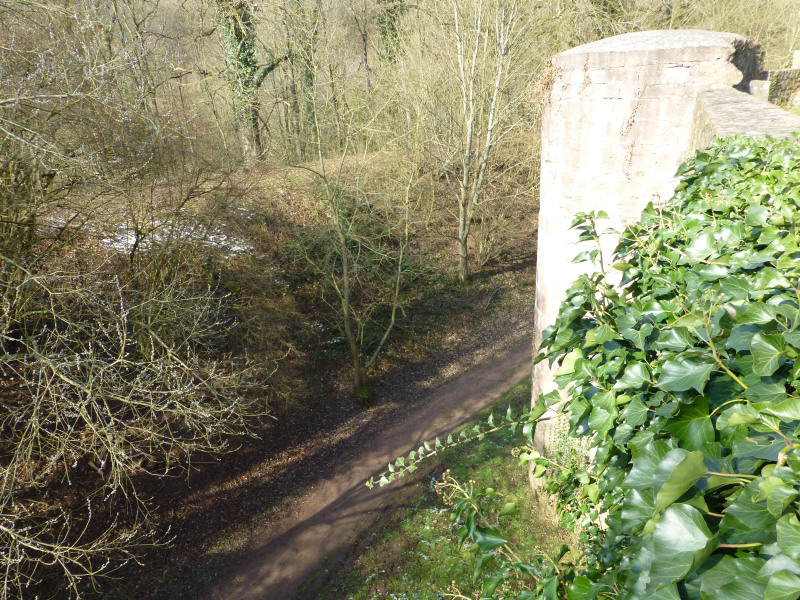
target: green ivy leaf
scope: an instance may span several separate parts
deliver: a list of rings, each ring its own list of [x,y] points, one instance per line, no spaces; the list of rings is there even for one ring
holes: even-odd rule
[[[776,519],[781,517],[783,513],[798,495],[798,493],[793,486],[788,486],[780,477],[769,476],[759,483],[759,492],[754,501],[767,501],[767,511]]]
[[[774,258],[772,254],[768,252],[760,252],[751,248],[747,249],[733,254],[730,259],[731,266],[740,267],[747,270],[751,270],[760,267],[765,263],[772,260]]]
[[[800,595],[800,577],[786,571],[781,571],[771,576],[767,584],[764,598],[771,600],[796,600]]]
[[[701,233],[694,237],[684,250],[684,254],[688,257],[696,259],[706,259],[714,253],[716,249],[715,244],[715,233],[713,227],[707,227]],[[682,257],[678,264],[684,264],[691,261]]]
[[[482,574],[485,569],[489,564],[495,556],[493,552],[488,552],[478,556],[473,570],[473,585],[476,585],[478,580]]]
[[[484,582],[482,588],[482,598],[490,598],[494,596],[494,593],[499,584],[503,581],[504,577],[501,573],[487,578]]]
[[[622,504],[620,514],[622,530],[628,534],[631,534],[635,528],[642,526],[652,518],[655,511],[655,504],[653,490],[650,488],[639,489],[632,489],[626,494]]]
[[[678,352],[682,351],[696,343],[696,339],[691,332],[688,327],[677,327],[673,326],[661,331],[656,343],[658,347]]]
[[[736,327],[732,330],[725,343],[725,347],[740,352],[749,351],[753,338],[762,330],[758,325],[750,324]]]
[[[594,408],[602,408],[610,412],[614,411],[616,406],[616,394],[612,389],[607,391],[602,391],[592,396],[591,401]]]
[[[762,376],[770,376],[780,367],[784,352],[785,344],[782,335],[766,335],[760,332],[751,339],[750,350],[753,357],[753,372]]]
[[[647,587],[649,591],[655,591],[655,588],[661,585],[675,582],[683,577],[696,565],[700,564],[718,545],[715,537],[713,537],[701,514],[696,508],[683,504],[673,504],[665,510],[660,520],[656,524],[653,534],[653,549],[655,558],[650,570],[650,582]]]
[[[787,344],[795,348],[800,348],[800,331],[794,330],[790,331],[786,331],[782,333],[784,339]],[[800,325],[800,321],[792,321],[792,327],[796,327]]]
[[[540,583],[542,591],[542,597],[546,600],[558,600],[557,595],[558,581],[559,583],[558,577],[552,576],[542,580]]]
[[[631,362],[626,368],[622,378],[617,381],[614,386],[615,389],[626,389],[630,388],[635,389],[650,383],[650,371],[646,363],[642,362]]]
[[[766,502],[757,500],[759,493],[758,485],[762,482],[760,478],[748,484],[730,505],[724,511],[724,516],[719,524],[720,537],[729,543],[770,543],[775,541],[775,529],[777,518],[770,514],[767,508]]]
[[[729,300],[748,300],[752,287],[748,280],[743,277],[737,276],[728,277],[721,281],[719,287],[720,292]]]
[[[717,429],[722,430],[731,427],[735,427],[741,425],[760,423],[762,419],[758,410],[748,404],[743,403],[734,405],[724,410],[718,418],[716,425]]]
[[[698,451],[688,453],[672,470],[668,479],[662,486],[657,495],[655,511],[661,511],[668,507],[690,489],[707,474],[708,470],[705,464],[705,453]]]
[[[723,556],[721,560],[712,568],[699,575],[701,590],[705,597],[729,600],[765,600],[766,581],[757,574],[765,562],[761,559],[756,557],[736,558],[729,556]]]
[[[634,427],[641,426],[646,422],[648,414],[648,410],[644,403],[638,397],[634,397],[626,406],[621,415],[622,419],[631,426]]]
[[[777,542],[779,547],[784,554],[790,558],[796,561],[800,560],[800,522],[795,514],[791,514],[781,517],[777,522],[776,528],[777,534]]]
[[[498,515],[502,517],[507,516],[517,515],[521,513],[520,509],[519,509],[515,503],[510,502],[504,504],[503,508],[500,511]]]
[[[790,558],[781,552],[768,559],[766,563],[759,572],[759,576],[767,578],[776,573],[782,571],[786,571],[800,576],[800,563]]]
[[[676,584],[671,584],[644,597],[643,600],[682,600]]]
[[[748,389],[744,391],[745,398],[755,402],[763,402],[773,404],[779,404],[787,398],[785,379],[772,377],[770,378],[762,378],[756,383],[750,383]]]
[[[675,359],[669,359],[664,363],[661,374],[656,386],[668,391],[677,392],[695,389],[698,394],[702,394],[704,388],[715,368],[713,363],[679,357]]]
[[[785,447],[785,441],[778,434],[771,432],[763,433],[765,432],[750,431],[749,435],[739,431],[736,432],[731,445],[734,457],[738,460],[745,459],[755,459],[764,460],[775,462],[779,454]],[[766,418],[762,416],[762,420]]]
[[[597,343],[601,345],[614,340],[622,338],[612,327],[604,323],[595,329],[595,339]]]
[[[754,289],[761,290],[766,290],[778,288],[787,289],[785,288],[791,289],[792,285],[784,275],[779,270],[771,267],[761,269],[752,279],[752,282]]]
[[[786,422],[791,422],[800,420],[800,398],[792,396],[778,403],[770,402],[753,403],[754,408],[768,415],[774,416]]]
[[[597,594],[602,588],[601,584],[593,582],[584,576],[576,576],[575,578],[568,588],[568,600],[593,600],[596,598]]]
[[[777,308],[774,306],[766,304],[762,302],[756,302],[751,304],[743,314],[737,318],[737,322],[741,324],[764,324],[773,321],[777,315]]]
[[[583,354],[580,348],[575,348],[564,357],[560,366],[555,373],[555,376],[569,375],[575,372],[575,364],[578,359],[583,358]]]
[[[707,397],[699,396],[690,405],[682,406],[678,415],[664,428],[679,439],[681,447],[691,450],[701,450],[705,444],[715,441],[715,431],[710,416]]]
[[[483,552],[487,552],[500,547],[506,544],[508,540],[501,535],[497,530],[489,527],[482,527],[475,525],[474,539],[479,548]]]
[[[604,439],[613,425],[613,415],[607,409],[600,407],[595,407],[592,411],[589,417],[589,426],[592,430],[597,432]]]
[[[655,472],[661,460],[671,449],[669,445],[663,441],[659,440],[648,443],[634,458],[632,466],[622,485],[626,487],[641,489],[652,485]]]
[[[638,349],[643,350],[647,339],[653,331],[653,325],[647,322],[638,329],[632,328],[620,329],[620,332],[624,338],[632,342]]]

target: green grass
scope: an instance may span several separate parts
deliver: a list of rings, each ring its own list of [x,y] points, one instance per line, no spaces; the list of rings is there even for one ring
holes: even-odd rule
[[[479,598],[479,588],[471,586],[474,561],[469,542],[458,546],[456,528],[452,525],[449,510],[433,490],[430,475],[418,484],[418,494],[399,509],[391,519],[364,541],[352,561],[350,570],[339,574],[327,588],[316,596],[316,600],[369,600],[373,599],[432,600],[445,593],[457,590],[463,595]],[[476,487],[494,487],[522,510],[520,515],[503,519],[503,530],[516,544],[521,556],[530,558],[543,552],[554,555],[561,544],[576,546],[572,535],[559,527],[557,517],[549,504],[535,495],[528,486],[527,470],[512,455],[512,450],[523,442],[520,435],[503,430],[476,442],[467,443],[448,450],[432,475],[440,477],[443,470],[450,469],[450,475],[461,481],[474,480]],[[528,402],[530,397],[530,382],[528,377],[503,396],[494,407],[496,412],[510,404],[519,406]],[[302,593],[297,597],[312,598]],[[483,575],[493,574],[490,568]]]

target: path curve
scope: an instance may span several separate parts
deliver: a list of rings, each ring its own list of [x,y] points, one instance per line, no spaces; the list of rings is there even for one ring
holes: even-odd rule
[[[529,376],[532,352],[530,338],[516,342],[499,357],[472,369],[436,391],[403,419],[383,432],[366,439],[362,452],[348,460],[336,474],[323,479],[309,490],[300,503],[297,511],[278,522],[251,548],[243,562],[220,579],[205,596],[205,600],[291,600],[312,572],[327,559],[344,554],[375,521],[376,516],[398,502],[398,497],[416,480],[408,477],[384,488],[368,490],[364,484],[369,477],[383,470],[387,463],[419,446],[422,441],[443,437],[464,423],[524,377]]]

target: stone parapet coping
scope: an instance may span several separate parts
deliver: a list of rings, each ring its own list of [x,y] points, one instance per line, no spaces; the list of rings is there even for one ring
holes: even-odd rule
[[[764,100],[731,88],[717,88],[698,92],[689,152],[706,148],[717,138],[739,135],[761,138],[772,137],[783,139],[789,138],[793,132],[800,133],[800,116],[789,112]]]

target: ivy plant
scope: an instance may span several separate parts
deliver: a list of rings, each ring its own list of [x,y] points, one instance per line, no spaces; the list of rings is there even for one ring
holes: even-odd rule
[[[800,149],[796,143],[732,138],[720,141],[679,169],[680,182],[673,197],[662,206],[647,206],[639,222],[624,230],[608,271],[581,276],[569,290],[555,325],[545,332],[544,355],[554,366],[556,383],[566,393],[571,435],[589,436],[596,453],[592,475],[605,525],[590,541],[583,570],[569,585],[569,600],[604,598],[671,600],[689,599],[796,600],[800,595],[800,524],[797,513],[800,490],[800,455],[794,449],[800,442],[800,231]],[[573,223],[583,241],[599,241],[596,214],[580,214]],[[599,250],[579,257],[604,264]]]

